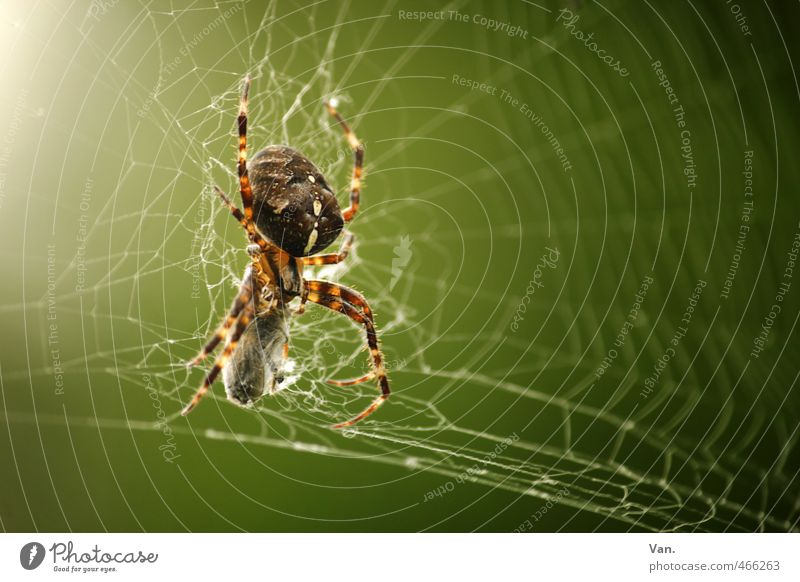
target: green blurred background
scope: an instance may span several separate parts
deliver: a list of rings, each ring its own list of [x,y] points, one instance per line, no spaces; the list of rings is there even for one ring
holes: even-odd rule
[[[800,515],[797,376],[800,282],[792,246],[800,232],[798,149],[798,4],[786,2],[525,2],[263,2],[215,1],[47,3],[4,0],[0,6],[1,46],[0,193],[2,349],[1,353],[0,524],[6,531],[662,531],[782,531],[796,529]],[[227,404],[221,384],[188,419],[176,415],[203,377],[183,369],[228,306],[247,260],[242,234],[208,189],[215,182],[234,195],[235,119],[240,81],[252,73],[250,146],[289,142],[315,159],[345,200],[350,160],[341,135],[324,113],[320,100],[334,95],[366,147],[367,176],[362,211],[352,225],[358,245],[349,267],[324,274],[364,291],[375,309],[395,395],[369,420],[345,435],[327,427],[357,413],[376,394],[374,385],[331,389],[322,380],[364,371],[360,330],[313,307],[293,324],[294,383],[252,412]]]

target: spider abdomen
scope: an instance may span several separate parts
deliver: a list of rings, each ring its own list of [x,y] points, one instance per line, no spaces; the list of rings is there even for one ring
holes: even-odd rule
[[[254,218],[259,231],[289,254],[296,257],[307,256],[318,253],[330,245],[338,236],[343,228],[344,220],[335,195],[317,167],[307,158],[296,150],[287,146],[276,145],[265,148],[256,154],[247,165],[254,198]]]

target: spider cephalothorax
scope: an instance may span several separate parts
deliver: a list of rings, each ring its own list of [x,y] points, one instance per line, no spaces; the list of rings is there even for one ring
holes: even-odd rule
[[[364,327],[373,370],[360,378],[341,381],[328,380],[332,385],[347,386],[374,379],[378,380],[381,392],[371,405],[350,421],[338,424],[337,428],[351,425],[369,415],[388,398],[390,391],[370,307],[361,294],[340,284],[303,278],[303,266],[339,263],[346,258],[354,237],[347,231],[339,253],[313,255],[331,245],[358,211],[364,149],[330,101],[325,105],[343,129],[354,154],[355,161],[350,189],[350,205],[341,211],[332,190],[316,166],[303,155],[288,146],[267,146],[247,164],[247,106],[250,81],[248,76],[244,83],[238,120],[239,140],[238,172],[243,209],[239,210],[218,187],[217,192],[247,233],[249,244],[247,250],[251,259],[229,313],[207,344],[188,365],[198,364],[225,339],[224,347],[204,381],[182,413],[186,415],[195,407],[221,372],[229,400],[241,405],[249,405],[265,394],[274,392],[283,379],[283,365],[288,355],[290,301],[300,297],[297,314],[303,313],[305,303],[309,301],[341,313]]]

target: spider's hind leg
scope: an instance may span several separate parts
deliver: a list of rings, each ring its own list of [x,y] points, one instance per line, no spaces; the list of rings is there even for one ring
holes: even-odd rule
[[[219,326],[210,340],[194,358],[186,363],[186,367],[190,368],[202,362],[219,344],[229,334],[230,330],[252,297],[251,272],[251,267],[248,267],[238,293],[231,306],[228,314]]]
[[[337,380],[331,379],[325,380],[328,384],[340,387],[343,387],[355,385],[374,379],[376,376],[375,371],[371,371],[363,376],[356,378],[344,380]]]
[[[325,281],[311,280],[306,282],[307,300],[321,305],[345,315],[365,327],[367,343],[373,364],[373,372],[362,378],[367,379],[377,378],[382,393],[363,411],[351,420],[335,425],[334,428],[342,428],[350,426],[372,414],[389,396],[391,392],[383,361],[383,356],[380,350],[372,313],[365,299],[360,293],[341,285]],[[352,384],[359,383],[363,379],[358,379]]]
[[[256,285],[252,264],[246,270],[238,293],[228,314],[211,339],[201,351],[187,366],[192,367],[207,357],[221,342],[227,336],[228,340],[223,351],[216,359],[214,365],[207,375],[191,401],[182,411],[182,415],[186,415],[193,409],[206,393],[228,360],[242,334],[254,315],[255,310],[253,293]]]
[[[219,374],[227,364],[236,347],[239,340],[254,316],[254,311],[252,303],[248,302],[245,308],[236,321],[236,323],[222,352],[215,361],[213,366],[191,400],[184,408],[181,412],[181,416],[185,416],[194,409],[207,392]]]

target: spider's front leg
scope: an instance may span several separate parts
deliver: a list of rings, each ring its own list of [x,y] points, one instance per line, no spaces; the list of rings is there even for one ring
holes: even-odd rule
[[[365,410],[351,420],[335,425],[334,428],[343,428],[352,425],[368,416],[378,408],[389,396],[391,392],[383,361],[383,356],[380,350],[372,312],[364,297],[359,293],[347,287],[334,283],[316,280],[305,281],[304,293],[307,300],[343,314],[365,327],[367,341],[373,365],[373,371],[362,379],[377,378],[382,393]]]

